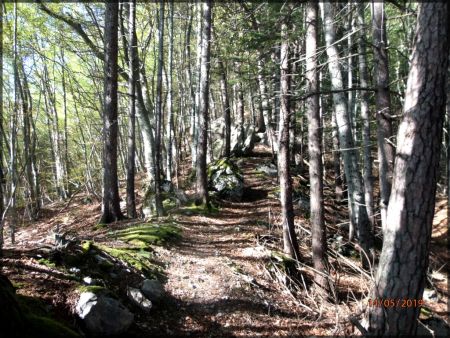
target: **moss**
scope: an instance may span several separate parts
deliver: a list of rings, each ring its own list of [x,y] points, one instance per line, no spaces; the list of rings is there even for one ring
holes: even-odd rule
[[[30,324],[30,332],[34,333],[36,337],[59,338],[59,337],[64,338],[77,337],[81,336],[75,332],[61,323],[51,318],[47,317],[37,316],[33,314],[28,314],[27,318]]]
[[[122,261],[136,269],[144,274],[148,278],[154,278],[161,273],[161,268],[152,262],[151,259],[152,258],[151,253],[142,249],[138,250],[135,248],[114,248],[101,245],[97,245],[97,249],[107,252],[110,255]]]
[[[132,244],[140,248],[144,248],[152,244],[155,245],[161,245],[166,243],[170,241],[178,239],[180,236],[180,229],[172,224],[155,224],[145,223],[140,225],[131,227],[126,229],[120,230],[115,233],[115,237],[124,241]]]
[[[30,334],[26,337],[47,337],[51,338],[75,337],[81,337],[78,334],[63,324],[49,317],[49,315],[44,302],[40,299],[21,295],[17,295],[16,298],[20,307],[24,314],[25,319],[28,325],[29,332]]]
[[[56,267],[55,263],[54,263],[48,259],[46,258],[40,258],[38,261],[39,264],[44,265],[51,268],[56,268]]]
[[[93,242],[91,241],[83,241],[81,244],[82,251],[85,253],[89,252],[90,248],[91,249]]]
[[[175,201],[172,199],[168,198],[164,200],[163,201],[163,206],[164,210],[169,210],[173,209],[177,206]]]
[[[110,291],[104,287],[103,286],[93,285],[79,285],[77,288],[77,290],[81,293],[86,292],[90,292],[96,294],[103,294],[110,293]]]
[[[107,224],[103,223],[96,223],[98,224],[94,225],[94,229],[96,230],[100,230],[106,228],[107,226]]]
[[[13,286],[16,290],[24,288],[28,285],[29,285],[29,283],[23,282],[17,282],[11,281]]]
[[[197,205],[194,203],[190,205],[179,209],[178,212],[185,215],[213,215],[219,213],[219,208],[210,203],[209,207],[203,204]]]

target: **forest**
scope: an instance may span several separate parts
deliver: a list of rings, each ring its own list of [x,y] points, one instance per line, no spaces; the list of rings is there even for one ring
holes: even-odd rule
[[[194,0],[33,2],[0,1],[0,337],[98,337],[189,336],[193,337],[408,336],[450,336],[448,221],[450,206],[450,77],[450,13],[447,1],[378,0],[374,1],[198,1]]]

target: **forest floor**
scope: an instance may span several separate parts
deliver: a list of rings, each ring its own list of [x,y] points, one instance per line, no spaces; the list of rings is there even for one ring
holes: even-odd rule
[[[311,286],[312,277],[309,226],[307,211],[296,203],[295,210],[302,260],[297,288],[287,288],[276,253],[282,250],[279,203],[277,195],[277,178],[261,174],[256,169],[259,165],[269,163],[271,159],[265,148],[257,147],[253,155],[240,161],[245,183],[244,196],[242,202],[218,201],[218,211],[210,213],[173,212],[163,221],[170,221],[182,230],[180,239],[160,245],[152,245],[152,254],[161,270],[160,276],[166,292],[164,300],[148,313],[135,311],[135,323],[129,332],[135,337],[150,334],[154,336],[171,336],[225,337],[339,335],[359,334],[348,320],[350,315],[360,313],[362,307],[367,306],[370,276],[361,272],[357,257],[338,253],[334,248],[330,256],[331,274],[334,284],[334,301],[322,299]],[[77,330],[79,326],[73,314],[79,283],[51,264],[42,264],[43,246],[52,242],[51,232],[57,223],[81,240],[88,240],[110,246],[121,245],[120,240],[110,236],[111,231],[126,228],[143,222],[120,221],[106,228],[95,226],[100,214],[99,202],[86,202],[86,196],[80,195],[73,198],[70,204],[58,202],[46,207],[39,221],[23,225],[16,234],[16,245],[6,242],[5,256],[2,260],[3,271],[12,281],[21,296],[40,301],[43,310]],[[437,318],[448,322],[448,252],[446,248],[447,229],[447,213],[445,200],[438,200],[433,234],[429,288],[434,288],[437,296],[435,300],[426,301],[425,305],[428,311],[420,315],[424,322]],[[336,207],[328,187],[325,200],[329,238],[344,235],[345,216],[345,206]],[[307,179],[297,174],[294,180],[295,189],[308,192]],[[121,283],[132,283],[136,280],[130,277]]]

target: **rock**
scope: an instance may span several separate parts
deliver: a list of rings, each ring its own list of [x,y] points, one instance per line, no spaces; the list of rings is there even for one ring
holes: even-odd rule
[[[150,311],[152,307],[152,302],[148,299],[145,296],[141,290],[136,288],[128,287],[127,290],[127,295],[133,303],[146,312]]]
[[[160,302],[163,297],[165,292],[163,287],[161,283],[157,280],[155,280],[145,279],[142,284],[141,289],[142,293],[153,303],[157,303]]]
[[[240,201],[242,198],[244,190],[244,182],[242,173],[238,167],[229,159],[222,159],[213,163],[208,166],[208,171],[209,189],[216,191],[219,197],[235,201]]]
[[[171,182],[167,180],[163,180],[161,183],[161,189],[162,191],[167,193],[172,192],[174,188],[172,182]]]
[[[93,284],[93,279],[91,277],[87,276],[83,278],[83,282],[87,285],[89,285]]]
[[[435,302],[439,299],[438,298],[437,294],[435,290],[427,289],[425,289],[423,293],[423,300],[431,302]]]
[[[278,176],[278,172],[277,168],[274,164],[270,163],[266,164],[263,164],[257,167],[256,166],[256,171],[262,173],[263,173],[271,177],[276,177]]]
[[[104,336],[118,335],[125,332],[131,325],[134,319],[134,315],[117,300],[105,295],[99,294],[98,295],[91,292],[83,292],[80,297],[76,306],[76,312],[87,328],[92,334]]]
[[[239,124],[232,127],[231,130],[230,144],[231,152],[236,156],[244,156],[249,155],[252,151],[254,147],[255,143],[258,139],[257,135],[256,135],[254,126],[250,124],[245,124],[243,125]]]
[[[175,188],[173,192],[176,198],[180,205],[184,205],[184,204],[188,203],[188,198],[186,194],[183,190]]]

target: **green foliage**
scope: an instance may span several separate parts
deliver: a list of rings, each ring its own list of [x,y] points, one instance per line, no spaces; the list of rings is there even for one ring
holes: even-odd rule
[[[178,215],[179,214],[190,215],[214,215],[219,213],[219,208],[211,203],[208,207],[203,204],[198,205],[194,203],[191,203],[193,204],[181,208],[177,210]]]
[[[55,263],[50,260],[51,259],[44,258],[40,258],[38,261],[39,264],[44,265],[50,268],[54,268],[56,267]]]

